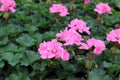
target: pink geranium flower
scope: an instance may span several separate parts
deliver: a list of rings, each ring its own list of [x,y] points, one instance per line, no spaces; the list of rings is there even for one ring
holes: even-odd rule
[[[84,4],[89,4],[91,0],[84,0]]]
[[[41,56],[39,56],[43,59],[49,59],[53,58],[57,59],[60,58],[64,60],[64,61],[69,60],[69,54],[66,50],[62,48],[62,44],[56,41],[58,40],[54,39],[52,41],[46,42],[45,41],[39,45],[39,46],[38,50]]]
[[[106,38],[108,41],[117,42],[120,44],[120,29],[117,29],[110,31],[109,35],[108,33]]]
[[[72,29],[77,30],[81,33],[86,32],[88,34],[90,34],[89,27],[87,27],[87,23],[84,21],[79,19],[75,19],[71,21],[69,25],[68,23],[68,27],[70,27]]]
[[[53,4],[53,6],[49,8],[50,12],[53,13],[58,13],[61,17],[62,15],[62,17],[67,15],[68,13],[69,15],[67,7],[61,4]]]
[[[93,10],[99,14],[104,14],[105,13],[112,14],[111,9],[111,8],[108,4],[104,3],[101,3],[97,4],[95,9]]]
[[[96,38],[93,38],[86,40],[86,43],[81,43],[80,47],[78,48],[87,50],[94,47],[94,51],[93,51],[95,55],[98,55],[102,53],[102,51],[106,49],[104,42],[100,40],[94,39]]]
[[[15,12],[17,10],[15,8],[16,4],[14,0],[0,0],[0,3],[3,5],[0,7],[0,11],[3,11],[7,12],[12,11],[10,12]]]
[[[65,29],[62,33],[62,30],[61,32],[56,34],[57,37],[66,42],[65,43],[64,45],[71,45],[75,44],[78,45],[82,42],[79,41],[83,40],[81,35],[74,30],[73,29],[69,29],[69,31],[66,27]]]

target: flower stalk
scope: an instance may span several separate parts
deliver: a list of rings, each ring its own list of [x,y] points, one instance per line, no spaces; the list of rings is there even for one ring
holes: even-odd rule
[[[4,17],[6,24],[7,22],[9,17],[9,13],[7,12],[6,11],[3,15],[3,19]]]
[[[86,62],[86,65],[85,65],[88,71],[91,69],[92,65],[92,60],[94,56],[92,49],[91,47],[89,50],[89,54],[87,55],[89,55]]]
[[[102,14],[98,14],[97,21],[99,24],[103,24],[103,15]]]

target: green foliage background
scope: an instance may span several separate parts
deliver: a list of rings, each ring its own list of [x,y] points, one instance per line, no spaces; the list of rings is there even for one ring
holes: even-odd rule
[[[111,43],[111,44],[106,41],[106,34],[113,29],[118,28],[120,28],[120,0],[95,0],[91,4],[84,6],[83,1],[84,0],[75,0],[75,8],[76,9],[72,10],[72,5],[71,0],[56,0],[56,3],[61,3],[65,5],[66,5],[69,10],[70,14],[69,15],[65,17],[60,17],[61,21],[59,24],[55,16],[49,12],[49,8],[53,4],[54,0],[50,0],[50,2],[47,2],[47,0],[15,0],[17,4],[16,9],[18,10],[14,13],[9,13],[9,17],[7,21],[3,18],[4,12],[0,12],[0,80],[120,80],[120,51],[119,49],[113,50],[111,52],[111,46],[115,43]],[[55,38],[55,34],[61,30],[63,30],[71,20],[76,18],[81,19],[87,22],[91,30],[91,34],[90,36],[86,35],[82,36],[85,38],[92,37],[105,41],[107,48],[101,55],[97,56],[95,56],[92,62],[92,66],[90,70],[87,70],[85,66],[88,55],[86,51],[82,50],[80,50],[75,46],[70,46],[72,47],[70,48],[75,50],[75,56],[74,53],[73,55],[71,50],[69,50],[70,56],[70,60],[65,62],[61,60],[43,60],[41,59],[37,50],[39,45],[42,41],[48,41],[54,38]],[[103,17],[104,24],[98,24],[96,20],[97,18],[97,14],[98,13],[94,12],[95,5],[100,2],[108,3],[112,8],[112,15],[106,14]]]

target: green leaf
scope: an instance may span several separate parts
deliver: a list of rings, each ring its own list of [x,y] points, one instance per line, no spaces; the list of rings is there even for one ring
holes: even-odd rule
[[[28,75],[21,73],[17,74],[12,74],[7,78],[4,80],[31,80],[28,76]]]
[[[50,40],[54,38],[55,38],[55,32],[49,31],[50,32],[45,32],[43,35],[43,40]]]
[[[119,79],[117,80],[120,80],[120,76],[119,74]]]
[[[29,47],[35,44],[35,39],[34,39],[30,36],[28,34],[24,34],[15,40],[21,45],[25,47]]]
[[[117,0],[116,3],[118,8],[120,8],[120,0]]]
[[[67,62],[62,62],[62,67],[63,65],[64,70],[68,71],[72,71],[73,72],[77,71],[76,64],[72,64]]]
[[[47,65],[47,63],[43,62],[42,62],[40,67],[40,71],[44,71]]]
[[[77,80],[79,79],[74,76],[68,76],[67,80]],[[80,80],[81,80],[81,79],[80,78]]]
[[[31,64],[40,59],[39,54],[34,52],[35,51],[25,51],[25,53],[23,53],[23,56],[20,62],[21,62],[21,65],[23,65],[27,66]]]
[[[35,26],[30,25],[32,24],[25,24],[25,30],[29,32],[30,33],[32,33],[38,30],[39,29]]]
[[[47,63],[46,62],[42,62],[40,65],[40,63],[36,63],[32,66],[34,70],[38,70],[43,71],[46,69]]]
[[[37,47],[38,45],[38,43],[39,45],[42,40],[42,35],[43,34],[37,33],[33,35],[33,37],[36,41]]]
[[[90,71],[88,75],[88,79],[86,80],[110,80],[112,79],[108,76],[110,75],[105,74],[105,71],[101,69],[94,69]]]
[[[0,37],[3,36],[5,36],[6,35],[4,31],[4,27],[0,27]]]
[[[4,50],[4,52],[16,52],[18,50],[18,46],[12,43],[10,43],[7,45],[6,46]]]
[[[22,27],[21,27],[18,25],[12,24],[7,25],[4,30],[4,31],[6,34],[11,35],[11,33],[14,34],[12,33],[16,34],[19,33],[23,31]]]
[[[120,69],[120,64],[112,64],[114,65],[108,68],[109,69],[109,73],[112,74],[114,74],[115,71],[118,71],[119,73]]]
[[[22,54],[18,54],[20,53],[14,55],[13,53],[9,52],[5,53],[3,53],[2,56],[3,60],[4,60],[8,61],[9,64],[13,66],[14,66],[18,63],[19,63],[20,58],[22,58]]]
[[[112,66],[113,64],[109,62],[104,61],[103,64],[104,67],[107,68]]]
[[[5,65],[3,61],[0,61],[0,68],[4,67],[4,65]]]
[[[8,37],[3,37],[5,38],[1,38],[0,41],[0,46],[4,45],[8,43]]]

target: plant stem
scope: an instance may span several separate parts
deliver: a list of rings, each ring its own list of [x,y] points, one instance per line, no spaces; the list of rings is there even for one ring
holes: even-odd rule
[[[55,14],[56,18],[56,21],[59,25],[61,22],[59,14]]]
[[[74,0],[72,0],[72,4],[74,4]]]
[[[114,47],[110,47],[112,48],[110,49],[113,55],[116,55],[116,50],[119,49],[119,45],[118,42],[114,42],[116,43],[112,46]]]
[[[103,17],[102,19],[103,15],[101,14],[99,14],[97,18],[98,25],[99,24],[103,24]]]
[[[87,59],[86,64],[87,71],[89,71],[91,69],[92,65],[92,60],[94,56],[93,51],[92,53],[92,48],[90,48],[89,51],[89,55]]]

